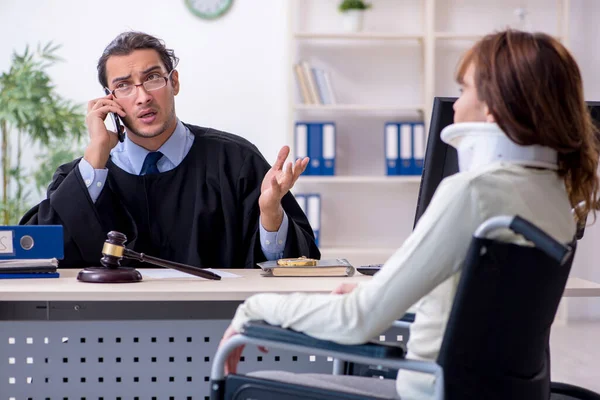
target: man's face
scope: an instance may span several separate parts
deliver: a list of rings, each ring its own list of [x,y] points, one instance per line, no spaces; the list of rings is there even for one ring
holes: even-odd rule
[[[459,98],[454,104],[454,123],[467,122],[492,122],[493,118],[488,113],[488,108],[485,103],[479,100],[477,90],[475,86],[474,76],[475,70],[474,64],[471,64],[465,72],[461,86],[461,94]]]
[[[141,138],[153,138],[173,129],[176,124],[174,97],[179,92],[178,72],[173,71],[166,85],[159,89],[148,91],[142,86],[137,86],[130,97],[119,97],[118,92],[115,101],[121,105],[127,114],[123,121],[128,133],[133,134]],[[109,57],[106,64],[106,72],[108,88],[112,90],[130,85],[138,85],[150,80],[167,78],[168,73],[157,52],[151,49],[136,50],[129,55]]]

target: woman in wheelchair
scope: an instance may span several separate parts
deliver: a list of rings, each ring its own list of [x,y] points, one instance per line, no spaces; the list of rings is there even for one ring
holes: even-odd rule
[[[441,131],[442,140],[456,148],[459,156],[459,173],[445,179],[439,186],[429,206],[410,236],[372,279],[353,288],[341,287],[336,293],[319,295],[298,293],[290,295],[262,294],[253,296],[240,305],[222,340],[222,344],[240,331],[249,320],[261,320],[323,339],[345,344],[365,343],[388,328],[415,304],[416,318],[410,329],[407,358],[436,361],[466,252],[475,229],[490,217],[501,215],[518,215],[528,220],[562,243],[569,243],[575,235],[577,221],[583,221],[597,203],[598,177],[598,155],[592,122],[584,100],[581,75],[575,60],[563,45],[549,35],[508,30],[486,36],[474,45],[463,57],[458,67],[456,77],[461,93],[454,106],[454,123]],[[405,399],[426,399],[433,389],[433,376],[400,370],[396,381],[344,376],[343,386],[357,386],[362,392],[377,384],[377,394]],[[515,243],[524,242],[522,238],[507,230],[497,233],[494,239]],[[227,370],[234,373],[241,354],[240,349],[233,352],[227,362]],[[586,205],[576,210],[574,219],[571,209],[584,200]],[[328,376],[328,380],[335,382],[336,376]],[[278,379],[275,371],[271,378]]]

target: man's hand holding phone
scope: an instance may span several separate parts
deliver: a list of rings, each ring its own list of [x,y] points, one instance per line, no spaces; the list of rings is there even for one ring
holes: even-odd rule
[[[116,146],[119,140],[117,133],[106,129],[105,120],[109,113],[113,113],[122,117],[127,116],[124,110],[114,99],[111,93],[106,96],[89,101],[86,119],[86,123],[90,137],[90,142],[85,151],[84,156],[85,160],[95,169],[104,169],[110,155],[110,151]]]

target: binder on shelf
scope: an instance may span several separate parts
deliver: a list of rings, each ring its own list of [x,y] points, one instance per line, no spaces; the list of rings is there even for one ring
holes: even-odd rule
[[[414,162],[413,156],[412,137],[412,123],[399,123],[399,145],[400,161],[398,171],[398,175],[412,175]]]
[[[324,175],[331,176],[335,175],[336,144],[336,127],[334,123],[325,123],[321,125],[322,133],[322,163],[321,174]]]
[[[386,123],[385,128],[385,136],[384,141],[386,161],[386,172],[388,176],[398,175],[399,173],[398,169],[399,165],[399,139],[398,124],[394,123]]]
[[[315,242],[319,247],[320,239],[320,233],[321,211],[321,198],[319,194],[308,194],[307,197],[308,220],[313,230],[315,237]]]
[[[322,163],[323,157],[322,146],[323,142],[322,135],[322,124],[318,123],[308,123],[308,156],[310,159],[307,169],[309,171],[307,175],[322,175]]]
[[[305,215],[308,215],[307,212],[306,195],[304,194],[297,194],[293,197],[295,197],[297,203],[302,210]]]
[[[414,175],[422,175],[423,171],[425,150],[426,148],[426,138],[424,124],[422,123],[414,123],[412,127],[413,135],[413,157],[414,161],[413,172]]]
[[[295,147],[294,151],[295,155],[295,160],[297,160],[308,156],[308,127],[306,123],[298,122],[295,126]],[[309,165],[303,173],[303,175],[310,175],[310,167]]]

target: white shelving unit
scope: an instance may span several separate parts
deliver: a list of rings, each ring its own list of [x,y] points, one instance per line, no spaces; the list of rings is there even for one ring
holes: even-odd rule
[[[370,112],[403,112],[412,113],[422,112],[425,108],[421,105],[409,105],[405,106],[385,105],[355,104],[344,104],[322,105],[298,104],[294,104],[294,110],[315,111],[347,111]]]
[[[349,33],[339,33],[297,32],[293,35],[295,39],[311,39],[316,40],[321,39],[325,40],[329,39],[342,40],[415,40],[420,41],[424,39],[423,35],[415,34],[402,34],[369,32]]]
[[[303,183],[320,184],[328,184],[341,183],[348,184],[352,183],[357,184],[369,183],[380,184],[399,184],[420,183],[421,177],[419,176],[300,176],[299,181]]]
[[[385,262],[403,242],[412,230],[420,180],[419,176],[386,176],[384,164],[383,129],[385,121],[418,120],[425,122],[427,132],[434,96],[458,96],[457,86],[452,78],[459,56],[483,35],[517,22],[514,7],[529,7],[537,19],[535,29],[548,32],[568,45],[569,0],[558,0],[553,4],[555,17],[548,16],[548,0],[507,0],[497,12],[491,12],[477,0],[371,0],[373,7],[368,13],[363,32],[350,33],[342,31],[337,10],[338,0],[289,0],[289,6],[289,133],[287,142],[293,146],[295,121],[334,121],[336,125],[336,176],[301,176],[294,189],[295,193],[320,193],[322,202],[321,233],[321,250],[323,258],[346,257],[355,265],[361,265]],[[292,66],[300,60],[307,60],[314,66],[329,70],[338,104],[330,105],[301,104]]]

